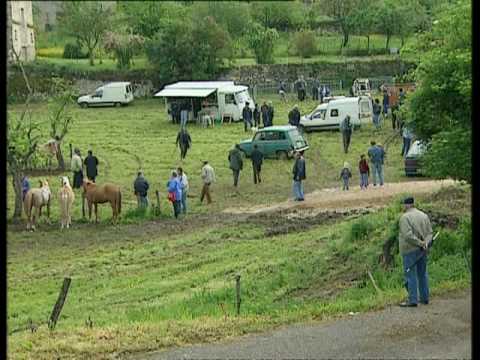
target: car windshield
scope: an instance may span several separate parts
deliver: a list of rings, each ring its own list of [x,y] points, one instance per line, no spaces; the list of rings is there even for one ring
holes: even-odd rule
[[[289,131],[289,134],[293,144],[294,144],[295,148],[299,148],[303,147],[307,145],[305,140],[302,135],[301,135],[297,129],[293,129]]]
[[[420,156],[424,154],[426,150],[426,145],[423,143],[419,141],[414,141],[409,150],[407,154],[407,157],[416,157]]]
[[[243,90],[243,91],[236,93],[235,96],[237,103],[244,103],[248,101],[251,101],[247,90]]]

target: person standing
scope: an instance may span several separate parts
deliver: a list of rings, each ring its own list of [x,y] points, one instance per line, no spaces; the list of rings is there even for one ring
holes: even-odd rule
[[[189,190],[189,184],[187,175],[184,172],[182,167],[178,167],[177,170],[178,179],[180,183],[182,192],[181,203],[181,211],[185,216],[187,212],[187,197]]]
[[[375,141],[371,141],[371,146],[368,150],[368,155],[373,166],[373,171],[374,187],[379,183],[382,187],[384,183],[383,174],[383,166],[385,153],[383,147],[377,145]]]
[[[191,138],[186,128],[182,127],[181,128],[176,139],[176,146],[180,146],[181,155],[180,153],[181,159],[185,159],[188,150],[191,146]]]
[[[397,117],[398,105],[394,105],[391,107],[392,129],[394,130],[399,129],[399,122],[397,121]]]
[[[292,170],[293,174],[293,189],[294,201],[304,201],[304,195],[303,182],[306,178],[306,169],[305,160],[303,156],[303,151],[299,151],[301,152],[296,152],[296,159]]]
[[[83,164],[82,162],[80,150],[78,148],[74,148],[74,153],[71,160],[71,169],[73,173],[73,177],[72,188],[75,189],[77,188],[81,188],[83,183]]]
[[[187,102],[183,102],[181,106],[180,117],[180,122],[181,128],[185,128],[187,124],[188,120],[189,106]]]
[[[30,183],[27,176],[23,176],[22,181],[22,200],[26,199],[25,198],[25,196],[30,189],[31,187]]]
[[[171,177],[167,183],[168,197],[168,201],[172,202],[174,214],[175,218],[178,218],[181,210],[181,204],[182,194],[181,185],[179,181],[177,171],[172,171]]]
[[[389,95],[387,89],[384,88],[383,91],[383,102],[382,100],[383,106],[383,114],[385,118],[388,116],[389,100]]]
[[[242,115],[244,123],[244,129],[246,133],[248,131],[248,127],[252,127],[252,120],[253,114],[252,116],[252,111],[249,106],[249,102],[246,102],[244,107],[242,111]]]
[[[300,123],[301,114],[300,113],[298,107],[298,105],[294,105],[293,109],[289,112],[288,116],[289,122],[290,125],[298,127]]]
[[[261,171],[261,167],[263,162],[263,158],[264,158],[263,154],[258,148],[257,144],[256,143],[250,157],[252,162],[254,180],[254,184],[261,183],[261,179],[260,175]]]
[[[294,85],[297,92],[297,96],[299,101],[304,101],[306,93],[306,83],[302,74],[300,76],[296,81]]]
[[[368,162],[366,159],[364,154],[362,154],[360,158],[359,164],[360,180],[360,189],[366,189],[368,188],[369,168]]]
[[[260,109],[262,117],[263,126],[265,127],[269,126],[269,118],[268,120],[269,114],[269,109],[267,103],[266,104],[265,100]]]
[[[148,200],[148,194],[149,184],[147,180],[146,180],[142,171],[139,171],[133,185],[134,189],[134,193],[137,198],[137,205],[139,209],[146,209],[148,206],[149,201]]]
[[[319,89],[320,83],[317,77],[316,76],[312,83],[312,99],[315,100],[319,100]]]
[[[430,220],[427,214],[414,207],[414,197],[408,197],[403,200],[404,208],[404,212],[399,221],[399,250],[402,257],[405,279],[405,283],[408,293],[408,300],[399,304],[402,307],[416,307],[418,303],[418,291],[420,296],[420,302],[426,305],[429,303],[429,290],[427,268],[427,252],[429,243],[432,241],[432,228]]]
[[[342,122],[341,122],[339,127],[342,134],[343,143],[344,153],[348,153],[348,149],[350,144],[351,136],[351,135],[353,131],[353,126],[351,122],[350,117],[351,116],[347,115],[346,116]]]
[[[255,107],[253,113],[254,125],[257,129],[260,124],[260,110],[257,102],[255,105]]]
[[[343,190],[349,190],[349,181],[352,176],[349,164],[346,162],[344,162],[344,164],[340,174],[340,179],[343,180]]]
[[[240,173],[240,172],[243,168],[243,164],[242,153],[239,144],[236,144],[233,149],[229,152],[228,158],[230,167],[233,173],[233,184],[236,188],[238,185],[238,181]]]
[[[378,99],[375,99],[374,103],[373,104],[373,123],[378,131],[379,128],[380,130],[380,123],[381,107]]]
[[[409,127],[406,125],[404,125],[402,129],[402,133],[403,143],[401,154],[404,158],[406,157],[411,145],[411,142],[413,138],[413,134]]]
[[[210,188],[211,184],[215,182],[215,173],[213,168],[209,165],[208,161],[204,161],[203,166],[201,172],[201,176],[203,184],[202,192],[201,193],[200,202],[203,202],[204,197],[208,198],[207,199],[207,204],[210,204],[212,202],[210,192]]]
[[[98,172],[97,167],[99,162],[96,156],[93,156],[93,154],[92,150],[88,150],[88,154],[84,161],[84,163],[86,170],[87,178],[95,183],[95,179],[98,174]]]
[[[404,93],[403,88],[400,88],[399,91],[399,99],[398,103],[399,101],[399,106],[402,106],[404,104],[405,98],[405,91]]]
[[[274,109],[272,101],[269,101],[268,106],[268,117],[269,125],[267,126],[273,126],[274,113]]]
[[[281,81],[279,87],[279,91],[280,99],[285,102],[287,102],[286,93],[287,92],[286,85],[284,81]]]

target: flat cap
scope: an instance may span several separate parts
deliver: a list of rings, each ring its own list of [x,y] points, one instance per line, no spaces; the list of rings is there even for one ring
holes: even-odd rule
[[[405,204],[414,204],[414,198],[412,197],[407,197],[403,199],[402,203]]]

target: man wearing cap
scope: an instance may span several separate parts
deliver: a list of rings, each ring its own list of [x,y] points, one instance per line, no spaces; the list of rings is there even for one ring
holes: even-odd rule
[[[401,307],[416,307],[418,302],[417,287],[420,294],[420,302],[427,305],[429,301],[429,293],[427,269],[427,253],[428,245],[432,240],[432,228],[431,223],[427,215],[414,207],[414,197],[406,197],[403,201],[405,211],[399,221],[399,248],[403,261],[403,265],[408,295],[408,300],[400,304]]]
[[[238,181],[240,172],[243,168],[243,164],[242,153],[239,144],[236,144],[234,148],[230,151],[228,157],[230,169],[232,170],[233,174],[233,180],[234,182],[233,184],[236,188],[238,185]]]

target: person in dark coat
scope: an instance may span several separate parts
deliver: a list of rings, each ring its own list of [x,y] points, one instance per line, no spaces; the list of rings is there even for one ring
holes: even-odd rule
[[[254,126],[258,128],[258,127],[260,123],[260,110],[257,103],[256,105],[255,103],[255,107],[253,112]]]
[[[297,92],[297,96],[299,101],[301,101],[305,100],[306,92],[306,83],[304,79],[303,75],[302,75],[295,81],[294,86]]]
[[[264,102],[261,107],[260,110],[262,117],[263,126],[265,127],[269,126],[269,110],[268,106],[266,102]]]
[[[268,108],[268,117],[269,125],[267,126],[273,126],[274,112],[273,104],[272,101],[269,101]]]
[[[258,147],[255,143],[253,150],[251,154],[251,159],[252,163],[254,180],[254,184],[261,183],[261,179],[260,174],[264,156],[263,157],[263,153],[259,150],[258,151]]]
[[[234,148],[229,152],[228,159],[230,164],[230,168],[233,172],[233,174],[234,186],[237,187],[240,172],[243,168],[243,164],[242,153],[239,144],[236,144]]]
[[[246,102],[244,107],[242,111],[242,115],[244,123],[244,129],[246,133],[248,131],[248,127],[247,125],[248,123],[249,127],[252,127],[252,119],[253,115],[248,102]]]
[[[341,123],[339,127],[342,134],[343,143],[344,151],[345,154],[348,153],[348,149],[350,144],[351,136],[353,130],[353,126],[349,115],[347,115]]]
[[[148,195],[149,184],[147,180],[146,180],[142,171],[137,172],[137,177],[134,182],[134,193],[137,198],[137,205],[139,209],[146,209],[148,206],[148,200],[147,193]]]
[[[301,114],[300,113],[298,109],[298,105],[295,105],[291,111],[290,111],[288,116],[290,125],[298,127],[300,123]]]
[[[187,129],[182,127],[177,136],[176,142],[176,146],[179,146],[181,151],[181,159],[185,159],[188,150],[191,146],[191,138],[187,130]]]
[[[295,201],[304,201],[304,194],[303,185],[302,181],[306,179],[306,169],[305,160],[303,156],[303,151],[299,151],[301,152],[296,152],[296,159],[292,170],[293,176],[293,192]]]
[[[87,156],[84,160],[84,164],[86,168],[86,170],[87,178],[95,183],[95,179],[98,174],[98,172],[97,167],[99,162],[96,156],[93,156],[93,154],[92,150],[89,150]]]
[[[315,78],[312,84],[312,99],[315,100],[319,100],[319,91],[320,83],[318,79],[319,78]]]

